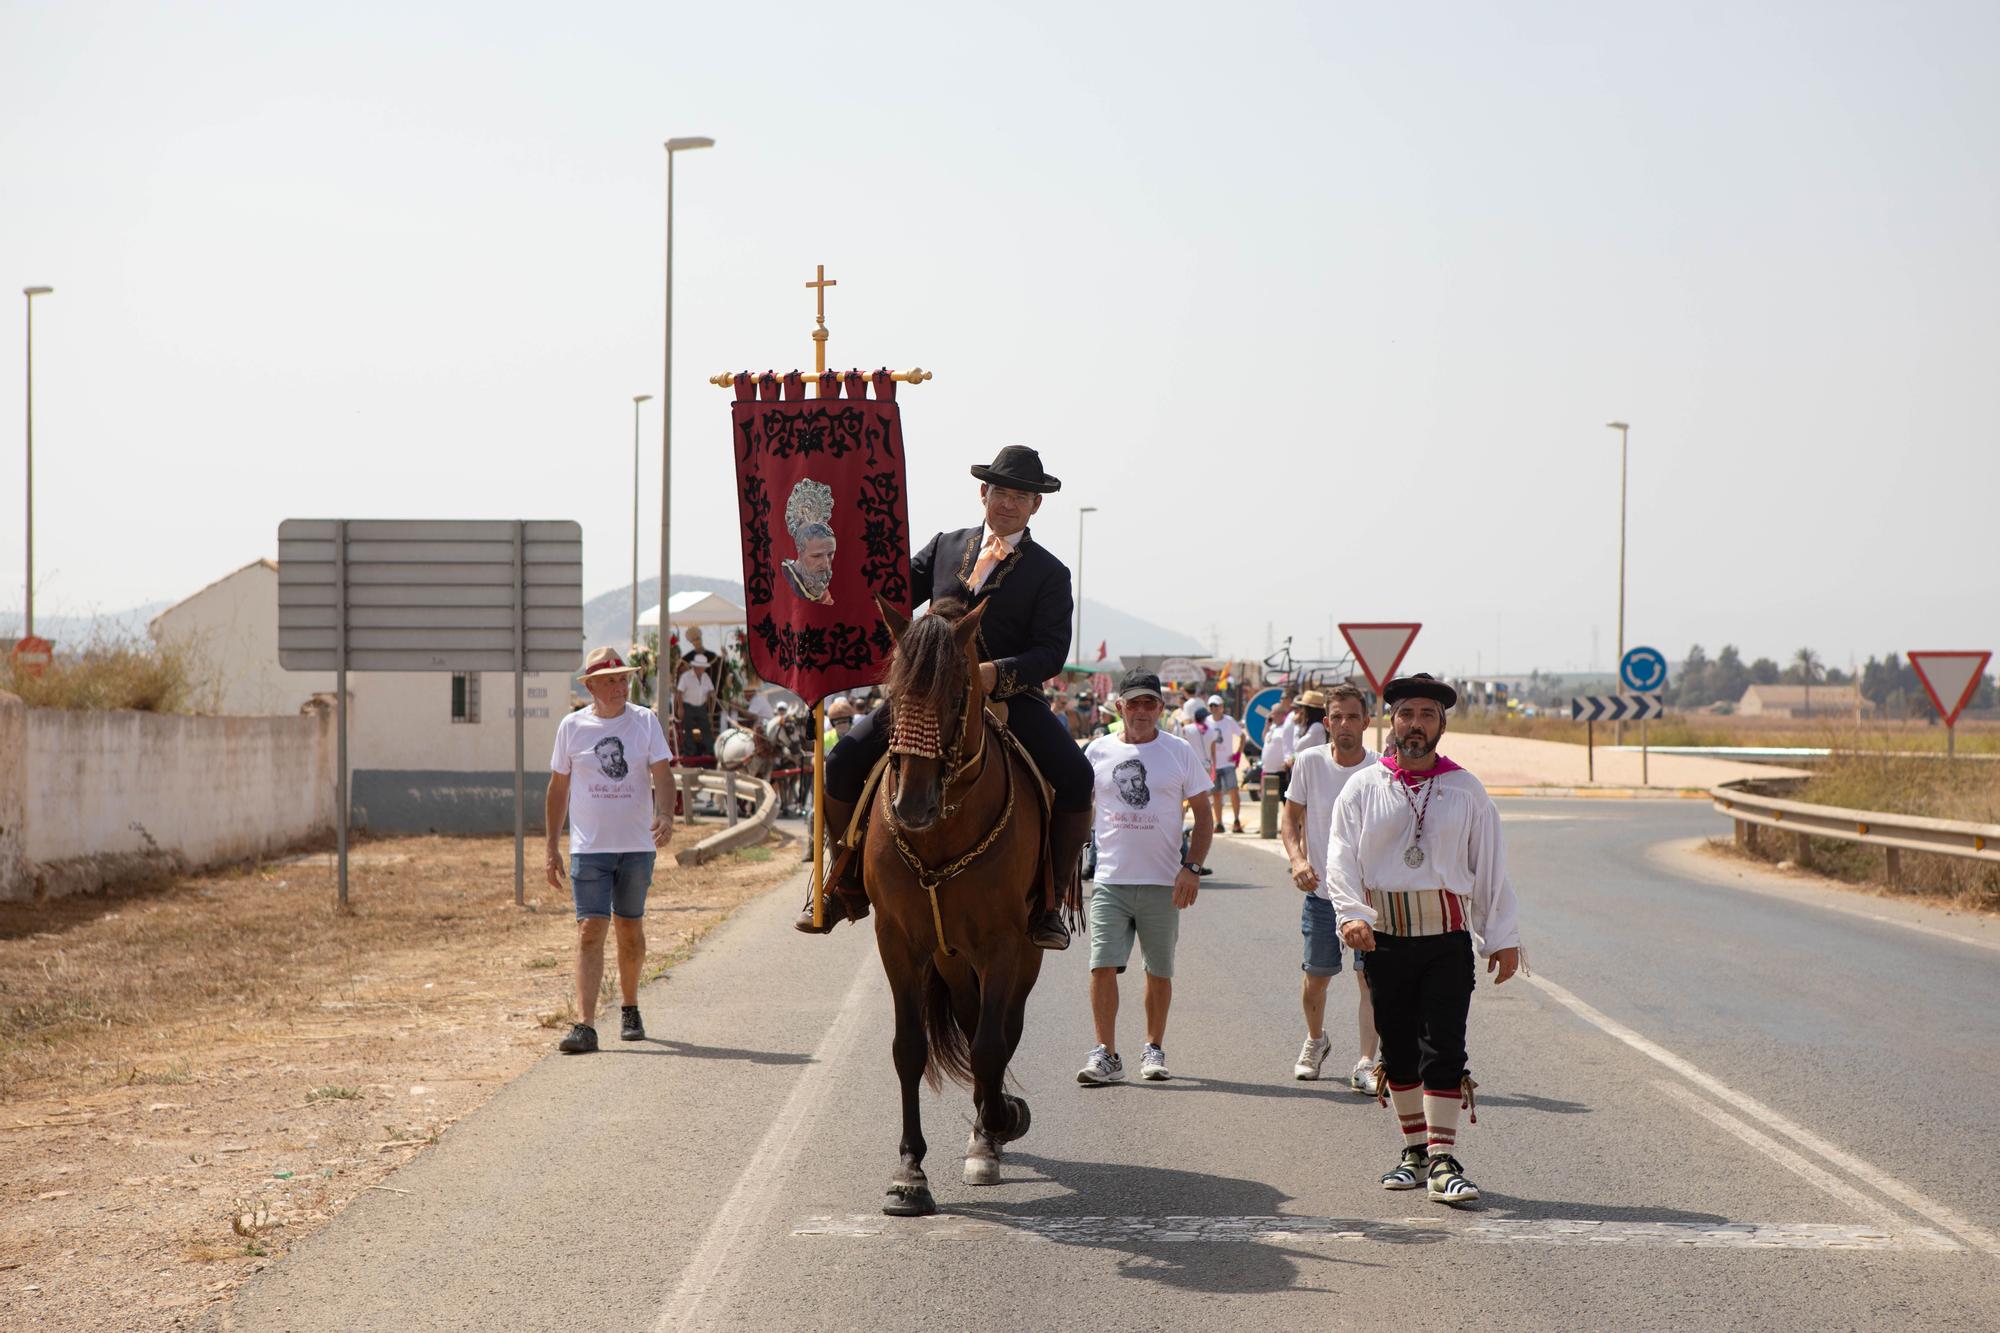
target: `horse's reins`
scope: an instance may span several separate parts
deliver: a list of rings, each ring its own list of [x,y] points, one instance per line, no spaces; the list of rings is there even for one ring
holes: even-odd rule
[[[938,890],[944,882],[959,874],[992,848],[1011,822],[1015,801],[1014,765],[1005,763],[1006,800],[998,820],[973,848],[938,869],[927,866],[905,840],[893,813],[898,790],[893,786],[885,813],[897,852],[926,893],[930,903],[939,946],[948,957],[958,954],[945,940]],[[951,748],[956,751],[963,742],[966,727],[978,725],[979,744],[975,753],[947,772],[940,795],[942,806],[941,819],[950,819],[960,807],[945,800],[955,785],[969,793],[983,774],[984,762],[989,748],[985,731],[985,711],[983,706],[973,715],[962,716],[959,734]],[[978,770],[969,781],[960,781],[977,766]],[[900,769],[895,778],[900,781]]]

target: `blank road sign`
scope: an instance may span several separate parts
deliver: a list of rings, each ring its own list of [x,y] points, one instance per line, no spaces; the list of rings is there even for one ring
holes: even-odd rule
[[[292,520],[281,523],[279,535],[279,658],[288,670],[335,670],[344,606],[347,670],[368,671],[574,671],[583,653],[581,525],[573,521],[455,520]],[[517,662],[517,605],[523,632]]]
[[[1952,726],[1975,692],[1991,653],[1987,651],[1920,651],[1907,652],[1906,659],[1915,671],[1939,714],[1947,726]]]
[[[1388,681],[1393,678],[1414,638],[1421,628],[1420,623],[1369,623],[1347,622],[1337,626],[1378,698]]]

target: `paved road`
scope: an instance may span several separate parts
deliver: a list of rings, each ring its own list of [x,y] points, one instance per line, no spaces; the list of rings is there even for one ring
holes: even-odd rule
[[[1082,947],[1045,967],[1015,1071],[1036,1119],[993,1189],[957,1183],[970,1097],[954,1088],[925,1104],[939,1217],[897,1221],[877,1212],[898,1137],[887,999],[869,934],[846,926],[822,941],[789,932],[790,887],[749,906],[644,1000],[657,1040],[583,1059],[549,1058],[392,1181],[410,1194],[371,1193],[243,1291],[224,1324],[247,1329],[446,1328],[1201,1328],[1299,1320],[1334,1326],[1629,1328],[2000,1326],[2000,1171],[1989,1139],[2000,1096],[2000,1024],[1991,1011],[2000,949],[1957,939],[1946,915],[1898,909],[1917,929],[1714,882],[1648,850],[1725,827],[1699,805],[1538,801],[1502,802],[1536,980],[1478,991],[1471,1035],[1481,1116],[1460,1138],[1484,1204],[1458,1213],[1373,1183],[1395,1154],[1389,1115],[1338,1085],[1294,1083],[1298,899],[1269,844],[1225,839],[1212,880],[1184,924],[1168,1083],[1080,1089],[1072,1079],[1089,1043]],[[1352,991],[1337,979],[1329,1030],[1348,1031]],[[1137,1046],[1135,976],[1120,1030]]]

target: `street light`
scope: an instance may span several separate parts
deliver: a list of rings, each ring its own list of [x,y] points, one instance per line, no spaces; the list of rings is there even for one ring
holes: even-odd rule
[[[1606,422],[1607,428],[1619,430],[1621,436],[1619,590],[1617,645],[1621,687],[1625,642],[1627,467],[1629,424],[1622,421]],[[1622,720],[1615,724],[1614,744],[1622,744]]]
[[[1077,656],[1075,660],[1081,661],[1083,649],[1081,638],[1082,634],[1084,549],[1084,516],[1097,510],[1096,506],[1083,506],[1078,509],[1078,549],[1076,575],[1077,595],[1076,599],[1074,643]]]
[[[23,289],[26,311],[26,573],[24,607],[24,638],[34,638],[33,493],[33,391],[32,314],[34,297],[53,293],[50,286],[30,286]]]
[[[715,142],[712,138],[692,136],[671,138],[664,145],[667,156],[667,178],[664,366],[662,402],[662,502],[659,594],[660,611],[659,632],[659,671],[664,673],[668,664],[668,606],[670,595],[672,335],[673,215],[674,155],[681,151],[713,147]]]
[[[640,519],[639,485],[640,481],[640,432],[639,405],[652,399],[652,395],[642,394],[633,396],[634,416],[634,471],[631,587],[630,591],[631,631],[630,646],[635,649],[639,643],[638,630],[638,595],[637,591]]]

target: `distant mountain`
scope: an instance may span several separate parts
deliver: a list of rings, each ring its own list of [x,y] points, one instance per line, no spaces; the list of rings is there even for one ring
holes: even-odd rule
[[[1106,642],[1108,658],[1145,654],[1206,654],[1206,648],[1194,637],[1152,623],[1090,599],[1084,599],[1083,645],[1072,645],[1073,656],[1085,660],[1094,659],[1098,642]],[[586,642],[591,645],[627,643],[630,631],[630,585],[624,585],[587,600],[584,610]],[[744,596],[740,581],[676,573],[672,578],[673,591],[715,592],[741,604]],[[641,580],[637,604],[641,613],[658,602],[658,577]]]
[[[120,611],[78,615],[51,615],[38,612],[35,628],[37,636],[49,640],[60,648],[71,649],[91,644],[147,639],[147,622],[175,603],[162,599]],[[19,608],[0,612],[0,639],[14,639],[21,634],[25,618]]]

